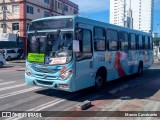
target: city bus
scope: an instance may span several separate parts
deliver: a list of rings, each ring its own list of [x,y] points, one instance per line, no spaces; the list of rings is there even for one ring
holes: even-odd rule
[[[64,91],[73,92],[89,87],[93,87],[98,90],[102,88],[106,82],[120,78],[128,75],[135,74],[142,75],[144,70],[148,69],[152,65],[153,61],[153,54],[152,39],[151,34],[114,25],[113,24],[105,23],[78,16],[52,16],[54,17],[49,17],[33,20],[30,24],[28,32],[26,66],[25,76],[25,80],[28,85],[32,85]]]

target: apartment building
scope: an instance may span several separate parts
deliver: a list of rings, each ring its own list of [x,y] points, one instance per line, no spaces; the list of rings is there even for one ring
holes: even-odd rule
[[[146,32],[152,32],[153,28],[153,4],[154,0],[110,0],[110,23],[115,24],[121,26],[127,27],[133,29],[140,30]]]
[[[0,0],[0,33],[12,33],[17,34],[17,33],[21,36],[26,36],[27,28],[31,20],[38,19],[36,18],[41,18],[50,16],[65,15],[71,15],[78,14],[78,5],[68,0]]]

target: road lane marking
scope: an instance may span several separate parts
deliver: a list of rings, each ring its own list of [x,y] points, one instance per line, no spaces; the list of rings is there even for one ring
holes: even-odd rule
[[[40,111],[47,108],[59,103],[65,101],[65,99],[56,99],[52,101],[51,101],[36,107],[32,108],[26,111]],[[23,118],[20,117],[12,117],[4,120],[13,120],[14,119],[15,120],[19,120]]]
[[[3,85],[14,83],[17,81],[12,81],[8,82],[0,83],[0,86]]]
[[[0,111],[2,111],[6,109],[14,107],[22,104],[36,99],[41,97],[43,97],[39,95],[35,95],[27,98],[21,99],[11,103],[5,104],[0,106]]]
[[[26,111],[40,111],[47,108],[59,103],[66,100],[62,99],[56,99],[53,101],[51,101],[41,105],[28,110]]]
[[[7,98],[8,97],[17,95],[23,93],[31,91],[38,89],[40,89],[40,87],[31,87],[33,88],[29,88],[22,90],[18,91],[6,94],[0,95],[0,99]]]
[[[76,94],[72,94],[67,96],[65,98],[57,99],[53,100],[55,101],[51,101],[49,102],[36,107],[28,110],[26,111],[41,111],[45,109],[53,106],[59,103],[66,101],[66,99],[74,98],[75,97],[81,94],[77,93]]]
[[[75,94],[66,96],[65,100],[64,98],[58,99],[53,100],[44,104],[42,104],[36,107],[32,108],[26,111],[41,111],[45,109],[55,105],[62,102],[66,101],[66,99],[68,99],[78,96],[76,95],[81,95],[79,93]],[[11,117],[13,118],[9,118],[5,120],[14,120],[12,119],[18,120],[23,119],[19,117]]]
[[[27,85],[24,83],[22,84],[16,85],[7,87],[1,88],[0,87],[0,91],[2,91],[15,88]]]

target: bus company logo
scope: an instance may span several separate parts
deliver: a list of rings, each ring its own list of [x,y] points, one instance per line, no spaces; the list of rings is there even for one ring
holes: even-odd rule
[[[2,112],[2,117],[12,117],[11,112]]]
[[[47,78],[46,74],[43,74],[43,78],[46,79]]]

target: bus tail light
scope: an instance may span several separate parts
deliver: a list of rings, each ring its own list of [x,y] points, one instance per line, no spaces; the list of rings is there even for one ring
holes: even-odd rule
[[[69,78],[73,73],[73,70],[69,70],[61,74],[58,78],[60,80],[65,80]]]
[[[32,72],[26,67],[25,71],[28,76],[32,76]]]

